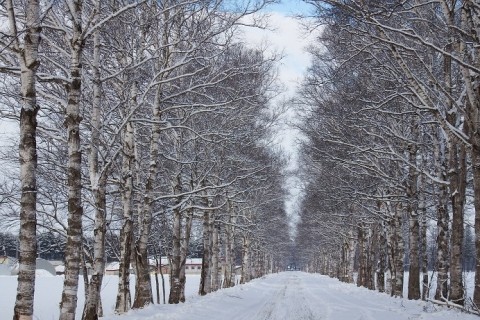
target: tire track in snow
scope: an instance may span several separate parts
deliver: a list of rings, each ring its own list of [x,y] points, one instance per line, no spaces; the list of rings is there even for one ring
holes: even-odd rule
[[[292,274],[287,280],[284,286],[281,288],[267,301],[265,303],[261,309],[253,319],[258,320],[289,320],[293,319],[300,320],[322,320],[327,319],[320,314],[312,311],[311,306],[315,302],[305,289],[305,285],[298,275]]]

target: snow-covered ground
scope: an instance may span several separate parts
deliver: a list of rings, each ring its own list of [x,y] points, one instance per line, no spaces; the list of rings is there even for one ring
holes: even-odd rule
[[[63,276],[49,276],[45,274],[39,274],[37,270],[35,291],[34,320],[56,320],[59,316],[59,306],[63,284]],[[0,320],[13,318],[13,308],[15,300],[17,285],[17,276],[0,276]],[[104,277],[102,288],[102,303],[105,316],[114,314],[115,303],[118,286],[118,276],[108,275]],[[186,288],[186,299],[189,300],[192,296],[197,295],[200,279],[200,275],[187,275]],[[78,304],[76,315],[76,319],[81,319],[84,302],[84,290],[83,279],[81,276],[79,281]],[[168,303],[169,283],[169,277],[165,276],[166,299]],[[131,279],[132,295],[133,298],[135,281],[133,275]],[[161,301],[163,302],[160,276],[159,275]],[[152,284],[155,285],[155,280],[152,276]],[[154,296],[156,301],[156,292],[154,289]]]
[[[434,320],[452,320],[457,319],[478,320],[477,316],[461,313],[459,311],[426,303],[422,301],[412,301],[390,297],[385,294],[376,292],[350,284],[341,283],[337,280],[324,276],[299,272],[286,272],[267,276],[233,288],[221,290],[203,297],[196,296],[199,280],[199,275],[188,275],[186,288],[187,302],[179,305],[155,305],[141,310],[131,311],[127,315],[117,316],[113,314],[118,276],[107,276],[102,290],[103,304],[105,311],[104,320],[252,320],[375,320],[407,320],[411,319]],[[63,277],[41,276],[37,278],[35,302],[35,319],[42,320],[58,319],[58,304],[60,299]],[[12,319],[17,277],[0,276],[0,286],[2,293],[0,300],[1,319]],[[79,294],[79,306],[76,319],[80,319],[83,303],[83,287],[81,286]]]
[[[122,316],[111,316],[104,318],[110,320],[215,320],[321,320],[406,320],[411,319],[434,320],[452,320],[457,319],[478,320],[477,316],[465,314],[455,310],[429,305],[422,301],[410,301],[406,299],[391,298],[387,295],[349,284],[342,283],[337,280],[324,276],[299,272],[285,272],[257,279],[247,284],[219,291],[203,297],[195,297],[184,304],[176,306],[168,305],[154,306]]]

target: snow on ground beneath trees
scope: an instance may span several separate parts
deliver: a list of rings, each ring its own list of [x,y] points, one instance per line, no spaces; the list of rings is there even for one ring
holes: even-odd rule
[[[64,277],[56,276],[46,275],[37,271],[35,291],[34,320],[55,320],[59,318],[59,307]],[[0,300],[0,320],[13,318],[13,309],[15,300],[17,285],[17,276],[0,276],[0,287],[1,291]],[[114,310],[118,285],[118,275],[105,275],[103,281],[101,294],[102,298],[102,303],[105,316],[114,314]],[[186,300],[197,294],[200,280],[200,275],[187,275],[186,288]],[[84,286],[83,277],[80,275],[77,307],[76,314],[76,319],[81,319],[84,303]],[[168,302],[169,282],[169,278],[165,275],[165,284],[167,299]],[[130,280],[132,291],[132,298],[134,294],[135,279],[133,275]],[[159,275],[160,289],[160,295],[162,298],[161,280]],[[155,279],[152,275],[152,284],[155,285]],[[154,288],[154,296],[156,301],[156,293]]]
[[[130,311],[127,315],[117,316],[113,314],[118,280],[118,276],[106,276],[102,290],[103,305],[105,314],[104,320],[259,320],[367,320],[405,320],[409,319],[436,320],[452,320],[457,319],[478,320],[477,316],[462,313],[455,309],[450,309],[421,301],[414,301],[390,297],[386,294],[373,291],[350,284],[346,284],[322,275],[297,272],[286,272],[267,276],[233,288],[225,289],[201,297],[196,295],[199,282],[199,275],[187,275],[187,283],[186,290],[187,302],[179,305],[154,305],[141,310]],[[63,277],[46,277],[38,276],[36,284],[35,307],[34,319],[43,320],[57,319],[62,286]],[[0,276],[0,286],[3,292],[0,301],[1,319],[12,319],[17,278],[13,276]],[[80,319],[83,306],[83,284],[81,278],[77,314],[77,319]],[[168,276],[166,278],[167,296],[168,294]]]

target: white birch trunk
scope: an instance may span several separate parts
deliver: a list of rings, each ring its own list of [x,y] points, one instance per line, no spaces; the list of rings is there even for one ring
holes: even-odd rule
[[[380,292],[386,292],[385,283],[385,275],[387,260],[387,248],[386,241],[385,226],[385,222],[386,221],[382,220],[379,229],[379,233],[378,237],[379,241],[378,250],[378,254],[377,277],[377,290]],[[382,210],[383,206],[380,206],[380,211]]]
[[[361,286],[366,287],[366,259],[365,236],[365,232],[363,223],[359,223],[357,228],[358,232],[358,271],[357,286]]]
[[[409,219],[409,270],[408,295],[408,299],[412,299],[417,300],[421,298],[420,289],[420,276],[419,255],[420,231],[418,205],[418,190],[417,192],[418,174],[415,169],[410,165],[408,175],[407,196],[408,198],[407,211]],[[418,146],[413,142],[408,145],[409,161],[410,163],[416,165],[417,163],[417,156]],[[419,132],[418,123],[420,120],[418,116],[414,116],[412,121],[411,130],[414,141],[418,138]]]
[[[464,210],[466,194],[466,181],[467,177],[466,158],[466,146],[451,134],[449,138],[448,163],[449,169],[448,174],[450,199],[452,207],[452,219],[450,251],[451,260],[450,273],[450,294],[449,298],[457,304],[464,305],[465,296],[462,269],[462,247],[464,235]],[[453,111],[457,109],[451,102],[446,116],[448,123],[454,126],[458,126],[459,118],[462,116]],[[450,57],[445,58],[445,69],[448,71],[447,78],[451,78],[451,64]],[[471,77],[470,72],[463,69],[468,74],[467,78]],[[466,84],[468,94],[468,81]]]
[[[395,266],[394,273],[394,280],[392,284],[395,296],[399,297],[403,297],[404,266],[404,254],[403,225],[403,206],[399,204],[395,206],[395,221],[394,225],[395,229],[395,240],[393,244],[394,246],[394,262]]]
[[[209,210],[205,210],[203,217],[203,251],[202,264],[201,277],[199,289],[199,295],[205,295],[211,292],[211,235],[209,227],[210,223],[210,216],[211,214]]]
[[[218,228],[215,224],[214,219],[209,223],[211,223],[213,231],[212,236],[212,288],[212,292],[217,291],[219,288],[219,271],[218,273],[219,267],[219,248],[218,244],[219,236],[219,232]]]
[[[180,302],[185,302],[185,292],[186,278],[185,269],[186,261],[188,254],[188,248],[190,240],[193,221],[193,210],[188,210],[184,230],[184,234],[182,238],[181,249],[181,253],[182,261],[181,266],[182,266],[180,274],[180,285],[181,283],[180,292]]]
[[[240,283],[242,284],[246,283],[250,281],[250,239],[245,234],[243,237],[242,258],[242,263],[241,278]]]
[[[426,206],[425,179],[421,174],[419,177],[419,211],[421,219],[421,227],[420,232],[422,253],[421,257],[422,263],[422,285],[421,283],[422,291],[422,300],[426,301],[429,297],[429,286],[428,263],[427,236],[428,224],[427,210]]]
[[[395,245],[394,247],[395,239],[395,217],[390,215],[385,227],[386,228],[385,232],[387,236],[387,253],[388,255],[386,273],[386,292],[393,296],[395,295],[394,281],[395,273]],[[390,205],[391,204],[387,203],[387,210],[391,211],[390,210]]]
[[[94,33],[94,37],[93,42],[94,46],[93,61],[92,65],[93,71],[93,92],[92,115],[92,127],[89,164],[90,182],[95,201],[94,240],[93,265],[92,263],[93,273],[89,282],[82,318],[84,320],[96,320],[103,315],[101,305],[101,297],[100,293],[102,285],[105,267],[105,245],[106,223],[106,182],[107,176],[104,168],[100,168],[99,161],[99,147],[101,144],[100,138],[101,122],[101,93],[100,58],[100,41],[101,41],[99,28]],[[100,4],[97,0],[95,4],[98,13],[100,9]]]
[[[36,140],[37,116],[38,108],[36,99],[37,95],[35,86],[36,80],[36,71],[39,65],[38,56],[38,50],[40,39],[40,10],[39,1],[29,0],[26,4],[26,21],[23,48],[20,48],[20,41],[16,23],[16,18],[12,0],[8,0],[6,4],[8,13],[9,25],[12,33],[13,45],[19,61],[21,73],[21,95],[22,103],[20,113],[20,130],[19,153],[21,190],[20,209],[19,251],[19,268],[17,292],[14,309],[13,320],[31,320],[33,316],[36,259],[37,255],[36,234],[36,212],[37,192],[36,171],[37,163]]]
[[[355,282],[354,281],[353,275],[354,273],[355,254],[356,240],[356,239],[352,230],[350,230],[348,234],[347,265],[347,281],[345,282],[351,283]]]
[[[169,299],[168,303],[171,304],[175,303],[179,303],[180,297],[180,288],[181,256],[180,239],[181,233],[181,215],[180,208],[176,208],[173,213],[173,244],[171,264],[170,281],[171,284],[170,289]]]
[[[449,173],[450,179],[450,195],[452,203],[453,212],[452,217],[451,244],[450,292],[450,299],[459,305],[463,305],[465,301],[465,294],[462,269],[462,247],[464,235],[464,211],[466,191],[466,150],[464,145],[456,142],[453,148],[455,149],[450,152],[450,169]]]
[[[120,233],[120,250],[119,281],[116,301],[115,312],[119,314],[127,312],[131,307],[130,276],[130,268],[132,261],[133,231],[133,198],[135,170],[138,164],[136,160],[134,122],[128,121],[125,126],[123,136],[122,155],[121,185],[123,220],[123,224]],[[137,106],[137,100],[138,90],[135,82],[132,83],[130,103],[127,112],[135,110]],[[140,58],[143,57],[143,50],[140,48]],[[141,37],[144,38],[143,32]]]
[[[225,253],[225,264],[224,287],[226,288],[235,286],[234,257],[234,246],[235,240],[234,236],[235,230],[234,226],[236,223],[236,217],[230,203],[229,206],[230,211],[229,218],[229,222],[227,226],[226,224],[225,230],[226,234]]]
[[[378,235],[379,229],[378,224],[374,223],[369,230],[368,243],[369,244],[368,248],[367,280],[367,287],[372,290],[375,290],[376,286],[375,278],[376,272],[376,265],[378,249]]]
[[[439,185],[438,189],[438,193],[436,196],[438,200],[437,209],[437,257],[436,261],[437,281],[437,286],[435,295],[435,299],[440,300],[447,298],[448,294],[448,284],[447,286],[449,268],[448,261],[449,261],[448,236],[449,231],[448,216],[448,207],[447,203],[448,195],[447,186],[443,185]],[[437,141],[434,148],[435,158],[437,162],[438,174],[439,179],[447,179],[446,175],[447,169],[446,156],[440,151],[440,144],[445,142],[442,138],[442,132],[439,130]],[[448,151],[448,148],[444,148]]]
[[[70,82],[67,87],[68,99],[66,114],[66,119],[68,142],[68,217],[67,243],[65,250],[65,276],[61,302],[60,307],[60,320],[74,320],[77,306],[77,297],[79,273],[82,248],[82,222],[83,210],[81,200],[81,193],[82,189],[81,178],[81,154],[80,131],[80,123],[82,119],[80,112],[81,81],[82,73],[82,55],[84,43],[82,36],[82,0],[73,0],[71,8],[72,31],[71,48]]]
[[[121,176],[123,189],[122,192],[123,225],[120,234],[120,257],[118,290],[115,309],[115,313],[126,313],[131,307],[130,280],[130,269],[132,249],[133,231],[133,179],[133,171],[135,166],[134,139],[134,132],[133,123],[129,121],[126,125],[124,132],[123,143],[122,175]]]
[[[161,90],[159,86],[156,93],[155,102],[153,106],[152,127],[149,158],[150,160],[149,170],[145,186],[143,202],[143,206],[140,213],[139,220],[139,235],[135,245],[135,249],[134,253],[137,276],[136,275],[135,298],[132,307],[133,309],[142,308],[153,303],[153,297],[149,272],[148,254],[147,247],[151,228],[152,218],[152,210],[154,198],[154,186],[158,169],[159,144],[161,132],[161,128],[160,124],[161,120],[161,112],[160,108],[161,104]]]
[[[186,254],[183,258],[182,251],[186,253],[186,249],[182,250],[184,239],[182,239],[182,212],[180,206],[182,199],[178,197],[175,204],[175,208],[173,211],[173,223],[172,256],[171,263],[170,282],[171,284],[168,304],[177,304],[180,302],[182,282],[181,276],[182,268],[184,272]],[[177,181],[173,191],[175,195],[181,193],[182,189],[180,174],[177,174]]]
[[[467,94],[467,101],[466,105],[467,113],[465,117],[467,124],[468,130],[471,136],[470,143],[471,143],[470,152],[472,164],[474,195],[475,219],[475,232],[476,262],[475,285],[473,301],[477,309],[480,305],[480,208],[480,111],[480,102],[479,84],[477,80],[478,73],[473,76],[472,72],[463,66],[461,68]],[[480,62],[480,51],[478,45],[479,41],[478,36],[478,31],[480,28],[480,22],[478,16],[478,1],[463,1],[461,8],[461,28],[474,34],[474,43],[473,47],[465,43],[465,39],[461,39],[458,54],[460,56],[467,57],[467,61],[470,60],[472,64],[478,66]]]

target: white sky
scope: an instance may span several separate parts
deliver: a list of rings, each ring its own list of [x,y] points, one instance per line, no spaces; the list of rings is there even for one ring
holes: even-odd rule
[[[285,92],[280,95],[274,103],[274,107],[284,101],[292,98],[306,71],[310,64],[311,59],[305,48],[314,41],[315,34],[305,30],[304,26],[305,20],[301,21],[294,17],[295,14],[306,14],[309,9],[307,5],[299,1],[286,0],[281,4],[274,5],[269,13],[268,30],[249,28],[244,29],[244,41],[254,47],[268,45],[270,52],[283,52],[283,58],[279,65],[279,78],[285,87]],[[298,146],[295,140],[301,137],[296,130],[288,126],[288,122],[295,121],[295,111],[292,107],[283,115],[284,124],[279,127],[276,140],[290,157],[289,170],[297,169]],[[290,195],[285,202],[285,208],[291,219],[290,223],[292,228],[291,235],[295,235],[295,226],[299,218],[297,210],[299,200],[302,195],[300,182],[297,177],[293,176],[286,181]]]
[[[283,52],[283,58],[279,66],[280,78],[288,88],[288,93],[292,94],[298,81],[300,80],[310,61],[309,55],[304,50],[306,46],[310,44],[313,39],[312,33],[307,33],[298,19],[279,12],[270,12],[268,19],[268,29],[246,28],[244,30],[243,40],[253,47],[268,45],[270,52]]]
[[[0,146],[9,145],[12,143],[11,139],[18,137],[19,128],[18,127],[18,123],[12,120],[3,119],[0,115]]]

